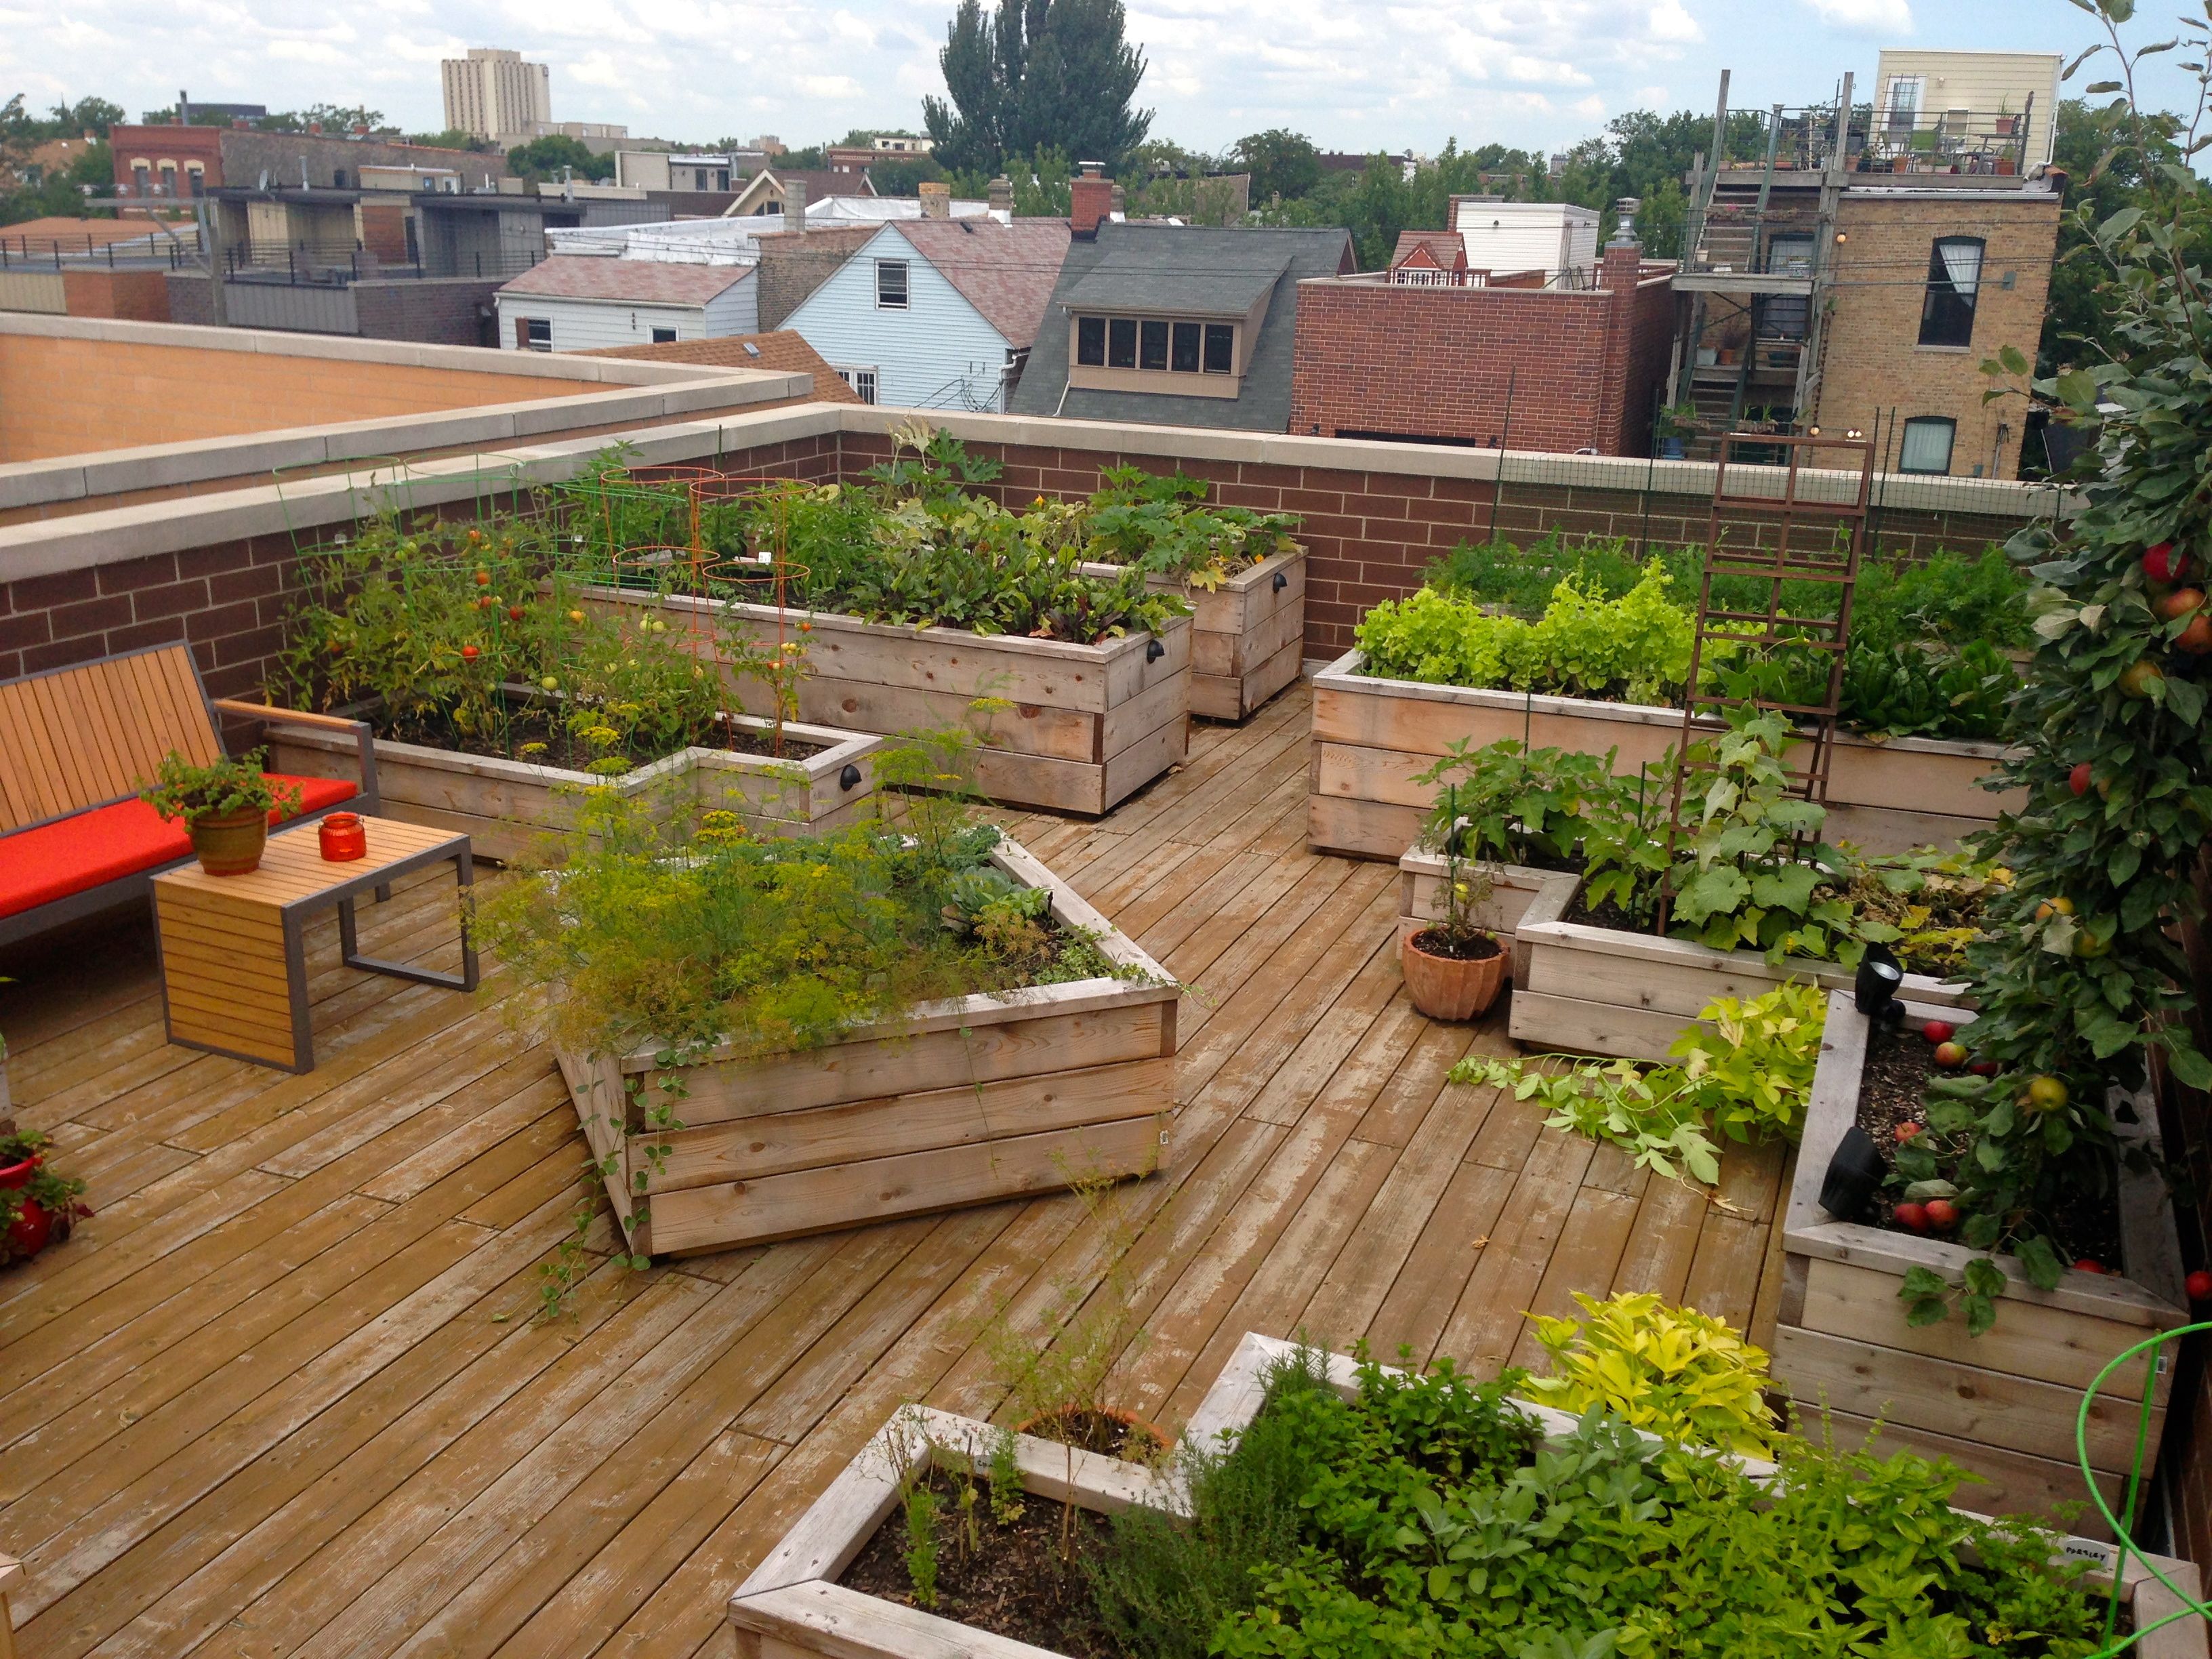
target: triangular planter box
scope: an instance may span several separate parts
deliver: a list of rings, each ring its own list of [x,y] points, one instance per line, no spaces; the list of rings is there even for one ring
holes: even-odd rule
[[[682,1128],[653,1127],[632,1082],[654,1098],[655,1045],[619,1056],[560,1052],[556,1056],[594,1158],[611,1162],[605,1189],[632,1251],[654,1256],[693,1255],[1054,1190],[1078,1180],[1148,1176],[1170,1158],[1179,988],[1151,958],[1017,843],[1003,840],[991,855],[997,866],[1026,886],[1050,890],[1052,915],[1065,927],[1091,931],[1104,951],[1145,977],[1092,979],[922,1004],[902,1019],[855,1029],[840,1043],[781,1053],[714,1051],[680,1067],[687,1093],[672,1103]]]
[[[900,1502],[900,1471],[917,1452],[978,1470],[986,1465],[996,1431],[977,1420],[921,1407],[904,1407],[832,1482],[737,1590],[727,1607],[739,1659],[1062,1659],[1050,1651],[844,1587],[836,1581]],[[1146,1501],[1175,1510],[1182,1506],[1172,1474],[1018,1434],[1013,1445],[1025,1490],[1049,1502],[1068,1498],[1083,1508],[1107,1514]],[[1194,1414],[1183,1434],[1193,1443],[1220,1444],[1249,1423],[1262,1402],[1268,1371],[1294,1352],[1294,1344],[1248,1334]],[[2124,1593],[2137,1627],[2154,1622],[2182,1606],[2138,1558],[2130,1558],[2121,1571]],[[2144,1638],[2136,1650],[2143,1659],[2205,1659],[2207,1647],[2203,1620],[2185,1618]],[[2069,1537],[2058,1553],[2093,1562],[2108,1585],[2115,1553],[2095,1541]],[[2149,1561],[2194,1600],[2199,1593],[2197,1569],[2186,1561],[2152,1556]],[[1517,1401],[1552,1439],[1571,1433],[1576,1419],[1544,1407]],[[1348,1358],[1328,1355],[1329,1382],[1348,1398],[1357,1391],[1357,1370]],[[1742,1460],[1753,1473],[1770,1466]]]

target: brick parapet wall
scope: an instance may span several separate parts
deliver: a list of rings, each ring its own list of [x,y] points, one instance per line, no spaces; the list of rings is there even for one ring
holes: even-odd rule
[[[1212,481],[1223,503],[1301,514],[1310,558],[1306,654],[1327,659],[1350,648],[1358,616],[1375,604],[1413,591],[1430,562],[1463,540],[1483,541],[1491,532],[1522,541],[1552,532],[1670,545],[1701,543],[1708,529],[1705,502],[1696,495],[1509,480],[1500,502],[1488,480],[1392,471],[1328,469],[1269,462],[1184,459],[1182,471]],[[251,693],[262,683],[281,647],[280,624],[296,583],[297,555],[289,536],[261,536],[0,585],[0,678],[156,642],[190,640],[218,695]],[[1155,453],[1103,448],[1046,447],[971,439],[970,452],[1000,460],[1006,470],[993,492],[1011,505],[1035,498],[1079,499],[1098,488],[1104,467],[1134,464],[1158,472],[1176,464]],[[722,471],[823,480],[854,477],[890,454],[889,439],[875,433],[837,430],[727,452],[719,460]],[[1919,509],[1886,512],[1878,537],[1882,551],[1919,556],[1942,546],[1975,550],[2017,529],[2019,519]],[[712,465],[713,449],[682,457]],[[326,540],[327,528],[302,539]]]

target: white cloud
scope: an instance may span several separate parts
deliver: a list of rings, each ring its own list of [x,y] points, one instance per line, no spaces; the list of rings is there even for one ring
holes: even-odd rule
[[[1806,3],[1825,25],[1858,34],[1901,37],[1911,34],[1914,23],[1909,0],[1805,0]]]

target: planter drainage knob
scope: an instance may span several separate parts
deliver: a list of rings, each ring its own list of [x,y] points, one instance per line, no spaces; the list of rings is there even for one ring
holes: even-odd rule
[[[1286,573],[1279,570],[1273,574],[1272,585],[1273,591],[1278,592],[1284,591],[1288,585]]]
[[[855,763],[848,763],[843,768],[840,775],[839,781],[841,790],[848,792],[859,786],[862,780],[862,774]]]
[[[1157,637],[1148,641],[1146,655],[1147,662],[1156,662],[1165,655],[1165,647]]]

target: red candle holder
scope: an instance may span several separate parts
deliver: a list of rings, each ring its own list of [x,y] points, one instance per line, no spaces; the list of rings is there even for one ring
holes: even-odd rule
[[[362,860],[367,854],[366,830],[358,815],[349,812],[335,812],[328,815],[320,821],[319,827],[320,854],[325,861],[343,862]]]

